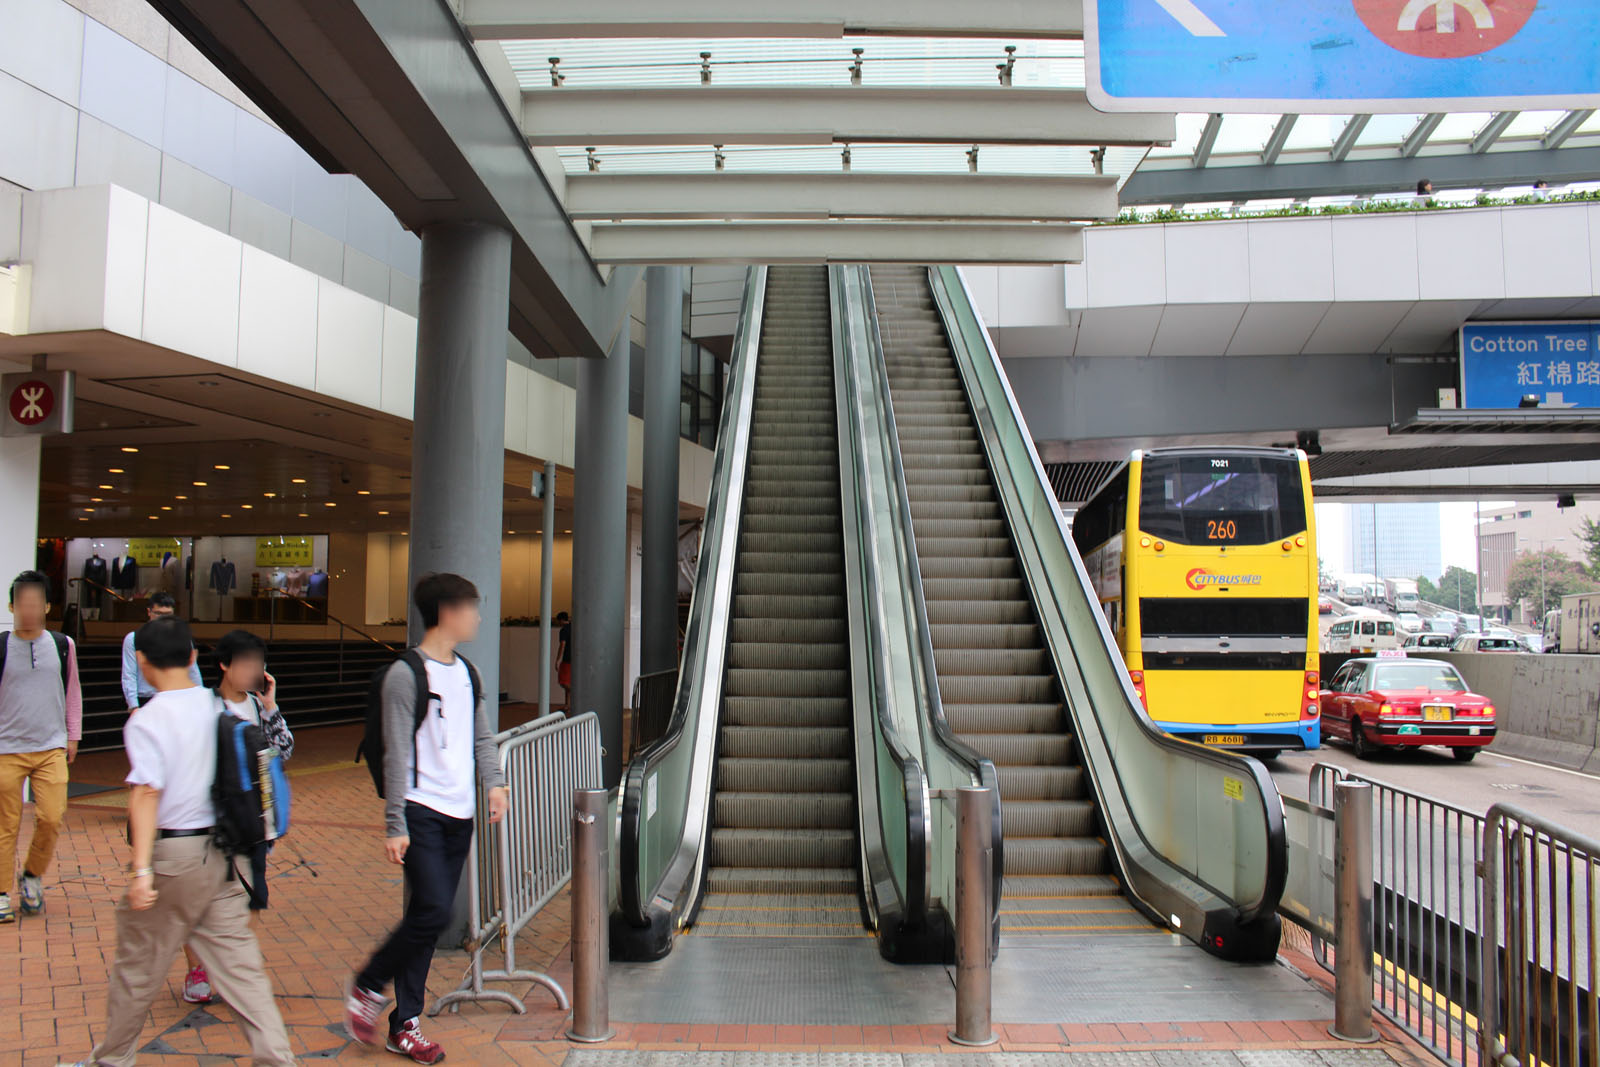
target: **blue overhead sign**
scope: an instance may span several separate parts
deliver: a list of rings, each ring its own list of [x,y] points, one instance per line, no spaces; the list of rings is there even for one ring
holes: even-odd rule
[[[1600,323],[1587,320],[1540,323],[1468,323],[1460,329],[1461,406],[1465,408],[1517,408],[1524,396],[1536,396],[1542,408],[1600,408]]]
[[[1600,4],[1593,0],[1137,0],[1084,0],[1088,95],[1093,106],[1108,111],[1148,110],[1323,113],[1486,111],[1600,107]]]

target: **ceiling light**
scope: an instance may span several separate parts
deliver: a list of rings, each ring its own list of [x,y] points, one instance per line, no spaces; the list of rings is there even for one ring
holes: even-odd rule
[[[151,520],[156,520],[160,517],[157,515],[151,515],[147,517]]]
[[[292,478],[291,481],[294,484],[306,484],[306,479],[302,478]]]
[[[298,513],[298,517],[304,518],[308,517],[307,513]]]
[[[324,504],[325,507],[333,508],[337,506],[337,502],[329,501]]]
[[[232,517],[230,513],[222,513],[220,517],[224,519],[227,519]]]
[[[245,510],[253,509],[253,505],[249,504],[243,504],[239,506]]]
[[[371,495],[371,492],[368,490],[358,490],[356,495],[367,496]]]
[[[86,507],[82,509],[87,513],[94,513],[97,509],[90,507]]]
[[[573,532],[569,529],[563,530],[564,535],[565,534],[569,534],[569,535]]]
[[[125,473],[125,470],[121,468],[108,468],[108,473],[113,474],[121,474]]]
[[[386,516],[390,514],[390,512],[386,510],[380,510],[377,514],[381,516]]]
[[[188,499],[187,495],[179,494],[175,496],[175,500],[184,501]]]
[[[78,521],[82,521],[85,522],[89,521],[87,516],[78,515]]]
[[[230,465],[224,464],[215,464],[213,469],[220,471],[227,471],[231,469]]]
[[[91,502],[95,503],[99,503],[103,501],[103,498],[99,497],[91,498]]]
[[[163,505],[165,506],[161,506],[160,510],[165,511],[171,511],[173,510],[172,506],[168,505]]]
[[[272,492],[266,492],[262,495],[266,498],[270,499],[275,498],[277,494]]]
[[[101,484],[97,487],[102,490],[113,490],[115,486],[108,484]]]
[[[120,452],[134,454],[139,452],[139,448],[132,446],[122,446]]]

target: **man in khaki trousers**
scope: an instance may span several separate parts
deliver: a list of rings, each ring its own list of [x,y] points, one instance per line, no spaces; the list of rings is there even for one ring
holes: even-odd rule
[[[151,621],[138,631],[135,647],[143,673],[158,694],[133,715],[123,733],[131,768],[128,776],[132,861],[128,890],[117,906],[117,951],[109,981],[106,1033],[87,1063],[122,1067],[133,1064],[149,1006],[164,985],[174,957],[185,943],[193,947],[207,968],[214,987],[233,1010],[249,1036],[254,1064],[287,1065],[295,1061],[249,919],[246,892],[211,836],[217,818],[210,794],[216,768],[217,712],[211,691],[195,686],[187,672],[194,655],[192,635],[186,622],[171,617]]]

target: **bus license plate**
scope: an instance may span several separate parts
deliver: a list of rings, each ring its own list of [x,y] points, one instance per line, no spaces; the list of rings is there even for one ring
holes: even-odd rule
[[[1449,721],[1452,717],[1452,709],[1447,706],[1430,705],[1423,708],[1424,719],[1428,721]]]
[[[1234,734],[1205,734],[1204,743],[1208,745],[1218,745],[1222,746],[1241,745],[1245,743],[1246,739],[1244,735]]]

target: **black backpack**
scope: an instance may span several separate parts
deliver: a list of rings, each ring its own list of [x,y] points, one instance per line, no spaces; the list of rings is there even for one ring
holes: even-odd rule
[[[366,761],[379,798],[385,797],[384,772],[386,747],[384,733],[383,686],[389,671],[404,663],[414,674],[416,696],[412,732],[413,751],[412,760],[414,786],[416,782],[416,735],[426,718],[430,699],[436,696],[430,692],[424,657],[414,647],[375,673],[369,687],[364,732],[355,757],[356,762]],[[466,665],[472,684],[474,713],[482,700],[482,683],[478,671],[470,661],[457,652],[457,656]]]
[[[64,693],[69,687],[69,660],[70,640],[64,633],[53,631],[46,631],[52,638],[56,646],[60,663],[60,673]],[[0,680],[3,680],[4,667],[9,644],[10,631],[0,631]]]
[[[217,818],[213,835],[220,850],[229,857],[250,856],[255,884],[240,877],[256,908],[265,907],[265,886],[260,882],[264,865],[256,862],[270,845],[288,833],[290,817],[290,790],[280,752],[259,725],[237,717],[225,708],[217,714],[217,765],[211,793]]]

